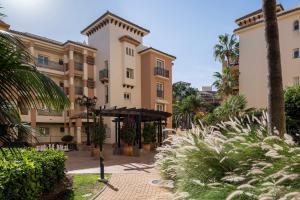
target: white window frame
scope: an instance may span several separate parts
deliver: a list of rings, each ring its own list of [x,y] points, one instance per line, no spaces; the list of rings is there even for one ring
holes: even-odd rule
[[[156,103],[156,110],[161,111],[165,111],[166,107],[166,105],[162,103]],[[161,110],[161,108],[162,108],[162,109]]]
[[[293,85],[295,86],[299,86],[300,80],[299,76],[295,77],[293,77]]]
[[[39,54],[38,57],[38,64],[47,65],[49,65],[49,57],[44,55]]]
[[[157,58],[156,59],[156,67],[160,68],[165,69],[165,61],[161,59]],[[160,62],[162,63],[162,66],[158,66],[159,61]]]
[[[134,69],[130,68],[127,67],[126,70],[126,78],[130,79],[134,79]]]

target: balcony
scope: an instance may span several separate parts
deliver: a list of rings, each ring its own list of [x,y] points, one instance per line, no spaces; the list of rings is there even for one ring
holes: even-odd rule
[[[157,97],[160,98],[164,98],[164,91],[162,90],[157,90]]]
[[[95,63],[95,59],[91,56],[87,56],[86,60],[87,64],[94,65]]]
[[[59,62],[49,61],[47,61],[47,64],[43,64],[38,62],[38,58],[35,58],[35,60],[37,64],[38,68],[39,67],[50,69],[59,71],[64,72],[64,67],[63,63],[60,64]]]
[[[77,87],[76,85],[75,90],[75,94],[78,95],[83,95],[83,87]]]
[[[88,79],[87,82],[87,87],[91,89],[94,89],[95,87],[95,81],[92,79]]]
[[[109,78],[108,80],[108,76],[109,72],[108,69],[103,69],[99,71],[99,80],[103,83],[108,82]]]
[[[154,74],[155,75],[161,76],[167,78],[169,78],[169,70],[167,70],[163,68],[159,67],[155,67]]]
[[[74,66],[75,70],[79,71],[83,71],[83,63],[81,62],[74,62]]]
[[[48,109],[38,109],[37,112],[39,116],[63,116],[62,112],[60,112]]]

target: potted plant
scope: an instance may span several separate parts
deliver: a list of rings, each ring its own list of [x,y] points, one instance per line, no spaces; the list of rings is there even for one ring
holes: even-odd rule
[[[64,135],[61,139],[63,142],[68,144],[72,142],[74,138],[72,135]]]
[[[133,127],[127,127],[127,126],[122,128],[120,137],[124,143],[123,150],[123,154],[125,155],[132,156],[133,154],[133,145],[135,138],[136,135],[135,130]]]
[[[146,123],[144,124],[143,135],[143,147],[144,151],[149,152],[150,152],[151,148],[151,145],[154,141],[155,143],[155,138],[156,128],[155,124],[151,123]]]
[[[94,125],[93,130],[94,128],[92,135],[92,141],[94,145],[94,148],[92,150],[91,155],[97,158],[100,158],[100,152],[101,154],[100,147],[102,147],[106,138],[106,126],[103,122],[103,118],[101,116],[98,122],[97,121],[95,116],[94,118],[94,122],[97,122]]]

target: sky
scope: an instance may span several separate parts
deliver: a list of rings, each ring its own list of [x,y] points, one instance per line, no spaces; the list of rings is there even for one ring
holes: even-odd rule
[[[19,31],[23,31],[43,36],[63,42],[67,40],[71,40],[83,42],[86,38],[79,32],[108,10],[126,19],[150,30],[152,32],[144,37],[144,44],[158,49],[173,55],[177,57],[174,63],[173,70],[173,82],[182,81],[190,82],[193,87],[202,88],[200,87],[210,85],[214,82],[213,73],[221,70],[221,64],[213,58],[213,48],[218,39],[218,35],[226,33],[232,33],[237,26],[234,21],[238,18],[251,12],[261,8],[261,4],[262,0],[0,0],[0,7],[3,7],[0,11],[6,15],[2,20],[11,25],[11,29]],[[278,0],[286,9],[292,8],[300,4],[299,0]]]

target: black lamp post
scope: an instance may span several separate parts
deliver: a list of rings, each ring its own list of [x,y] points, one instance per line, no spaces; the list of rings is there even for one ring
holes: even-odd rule
[[[87,145],[90,145],[91,144],[90,139],[90,131],[89,116],[89,112],[90,108],[94,107],[95,106],[97,101],[97,97],[94,96],[93,98],[85,96],[84,94],[82,97],[78,97],[77,100],[77,101],[81,106],[85,106],[87,109]]]

